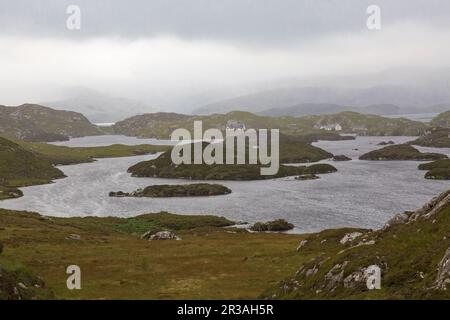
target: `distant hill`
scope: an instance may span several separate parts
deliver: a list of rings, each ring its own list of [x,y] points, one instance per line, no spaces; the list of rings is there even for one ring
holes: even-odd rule
[[[446,88],[437,88],[433,89],[423,86],[402,86],[386,85],[384,86],[375,86],[363,88],[347,87],[293,87],[268,90],[258,92],[212,103],[194,110],[193,114],[201,114],[224,113],[234,110],[238,110],[268,114],[264,110],[271,110],[279,108],[290,108],[294,106],[308,104],[318,104],[319,112],[323,107],[344,106],[351,106],[358,108],[369,106],[366,111],[360,109],[360,112],[367,112],[379,114],[380,106],[393,105],[408,109],[414,112],[410,113],[433,112],[445,105],[450,99],[450,91]],[[433,111],[427,111],[427,106],[434,106]],[[398,112],[404,113],[404,110],[398,110]],[[389,110],[389,114],[396,114]]]
[[[110,96],[91,89],[78,87],[66,89],[65,95],[67,97],[57,101],[44,102],[43,104],[59,110],[69,110],[79,112],[85,115],[92,123],[112,123],[137,114],[154,111],[154,109],[139,101],[131,99]]]
[[[258,112],[258,114],[270,116],[290,116],[299,117],[307,115],[316,115],[336,113],[345,111],[349,111],[354,108],[335,104],[319,103],[304,103],[289,107],[273,108],[265,110]]]
[[[111,128],[113,133],[139,137],[168,139],[173,131],[178,128],[183,128],[192,131],[194,121],[199,120],[203,121],[203,129],[215,128],[224,131],[229,122],[240,122],[247,128],[262,129],[278,128],[284,134],[309,137],[306,141],[314,141],[319,137],[323,140],[339,140],[339,133],[355,133],[361,135],[373,135],[377,136],[392,135],[397,136],[401,135],[420,136],[428,127],[423,123],[401,118],[388,118],[375,115],[366,115],[354,112],[345,112],[324,115],[297,117],[286,116],[276,117],[264,116],[242,111],[233,111],[225,114],[216,114],[205,116],[192,116],[173,113],[159,113],[139,115],[119,122]],[[337,131],[330,126],[342,127]]]
[[[31,104],[25,104],[17,107],[12,107],[0,106],[0,136],[19,140],[30,141],[40,141],[44,142],[68,140],[71,137],[78,137],[92,135],[98,135],[102,133],[99,128],[91,123],[82,114],[74,112],[56,110],[39,105]]]
[[[424,123],[403,118],[387,118],[382,116],[362,114],[355,112],[346,111],[336,114],[307,116],[300,118],[306,122],[317,127],[326,127],[337,124],[342,128],[341,131],[347,133],[355,133],[359,135],[378,136],[418,136],[424,133],[428,127]]]
[[[304,103],[293,106],[284,108],[274,108],[258,112],[258,114],[272,116],[291,116],[298,117],[312,115],[332,114],[347,111],[353,111],[366,114],[385,115],[397,115],[403,113],[401,108],[395,105],[389,104],[371,105],[363,107],[356,107],[324,103]],[[403,110],[406,114],[408,110]]]

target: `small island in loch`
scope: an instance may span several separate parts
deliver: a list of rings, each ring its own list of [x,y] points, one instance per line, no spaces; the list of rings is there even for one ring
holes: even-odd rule
[[[258,232],[276,232],[292,230],[294,227],[294,225],[290,223],[283,219],[277,219],[277,220],[265,222],[257,222],[249,228],[251,231]]]
[[[380,146],[393,145],[395,144],[395,142],[391,140],[387,141],[383,141],[377,144],[378,145]]]
[[[155,185],[149,186],[143,189],[139,189],[135,191],[130,193],[126,193],[121,191],[115,192],[110,192],[109,195],[111,197],[189,197],[208,196],[223,195],[230,194],[232,191],[228,188],[222,185],[218,184],[196,183],[198,184],[174,185]]]
[[[377,161],[396,160],[402,160],[425,161],[438,160],[443,159],[447,159],[447,155],[436,153],[423,153],[411,146],[406,144],[400,144],[398,145],[393,145],[385,147],[381,149],[375,150],[362,155],[358,158],[361,160],[373,160]]]
[[[210,165],[204,164],[185,164],[175,165],[172,161],[171,156],[171,152],[167,151],[162,154],[156,159],[141,162],[129,168],[128,171],[134,177],[150,177],[182,179],[199,180],[260,180],[285,177],[290,176],[296,176],[304,174],[320,174],[336,172],[336,168],[328,164],[319,163],[308,166],[300,166],[280,165],[278,172],[274,175],[261,175],[260,170],[263,166],[260,164],[251,165],[247,164],[214,164]]]
[[[295,180],[305,181],[308,180],[313,180],[320,179],[320,177],[314,174],[306,174],[302,175],[295,177]]]
[[[426,170],[429,172],[426,172],[425,177],[426,179],[441,180],[450,180],[450,159],[444,159],[442,160],[438,160],[430,163],[420,164],[418,168],[420,169],[418,170]]]
[[[331,159],[334,161],[350,161],[353,160],[349,157],[345,155],[336,155]]]

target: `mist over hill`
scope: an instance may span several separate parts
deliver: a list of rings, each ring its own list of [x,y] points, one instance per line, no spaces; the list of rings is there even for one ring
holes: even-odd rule
[[[192,113],[199,114],[223,113],[233,110],[239,110],[272,115],[293,115],[297,116],[347,111],[353,111],[389,115],[410,113],[441,112],[449,109],[450,103],[450,68],[403,67],[387,69],[381,72],[369,74],[329,76],[287,80],[274,82],[271,88],[264,89],[254,92],[216,101],[195,109]],[[275,111],[282,108],[288,108],[285,110]]]
[[[262,112],[282,108],[291,108],[295,109],[295,105],[314,104],[320,110],[324,105],[328,105],[329,109],[320,112],[336,112],[330,104],[335,104],[343,106],[335,109],[354,110],[355,107],[364,107],[372,105],[395,105],[405,110],[403,111],[399,109],[395,112],[428,112],[428,107],[434,105],[446,105],[450,100],[450,91],[444,88],[406,87],[408,86],[378,86],[367,88],[309,87],[283,88],[265,91],[233,98],[204,106],[193,111],[194,114],[208,114],[238,110],[254,112]],[[316,112],[313,107],[310,112]]]
[[[138,100],[127,98],[110,96],[92,89],[80,87],[69,88],[64,91],[62,99],[43,103],[43,104],[56,109],[63,110],[67,110],[79,112],[85,115],[92,123],[99,123],[116,122],[131,116],[142,113],[153,112],[154,108]]]

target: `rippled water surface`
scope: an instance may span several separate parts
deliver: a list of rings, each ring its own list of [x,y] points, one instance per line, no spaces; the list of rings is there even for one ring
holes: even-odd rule
[[[0,202],[1,207],[12,209],[35,211],[46,215],[59,216],[130,216],[145,213],[164,211],[183,214],[209,214],[222,215],[235,220],[251,222],[283,218],[295,224],[297,232],[310,232],[332,227],[352,226],[374,228],[379,227],[396,213],[417,208],[434,196],[450,187],[449,181],[432,181],[423,178],[424,172],[417,170],[418,161],[399,161],[381,162],[357,160],[358,156],[370,150],[381,148],[375,144],[381,141],[392,140],[399,142],[410,141],[411,137],[359,137],[355,140],[345,141],[322,141],[314,144],[335,154],[344,154],[353,158],[353,161],[331,163],[339,169],[337,173],[322,175],[320,180],[299,181],[288,178],[260,181],[237,182],[233,181],[220,182],[233,190],[232,194],[223,196],[192,198],[108,198],[109,191],[130,191],[153,184],[168,184],[191,183],[192,181],[149,178],[133,178],[126,172],[128,167],[140,161],[154,158],[154,155],[112,159],[103,159],[93,163],[59,167],[68,177],[57,181],[53,184],[23,188],[24,197],[17,199]],[[149,141],[134,138],[110,136],[75,139],[62,144],[72,146],[108,145],[114,143],[141,144]],[[419,148],[423,150],[445,153],[450,156],[450,149]]]

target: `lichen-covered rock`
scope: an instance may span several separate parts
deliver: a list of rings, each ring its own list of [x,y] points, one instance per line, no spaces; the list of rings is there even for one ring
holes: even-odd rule
[[[360,232],[351,232],[353,233],[348,233],[344,235],[344,236],[340,241],[341,244],[345,244],[349,242],[351,242],[363,234]]]
[[[65,238],[68,240],[73,240],[77,241],[81,240],[81,236],[77,234],[71,234]]]
[[[306,240],[302,240],[298,246],[297,249],[297,251],[300,251],[308,242],[308,240],[304,239]]]
[[[143,239],[152,241],[153,240],[180,240],[182,239],[175,234],[175,233],[168,231],[162,231],[155,233],[151,232],[153,231],[149,231],[145,233],[140,237]]]

